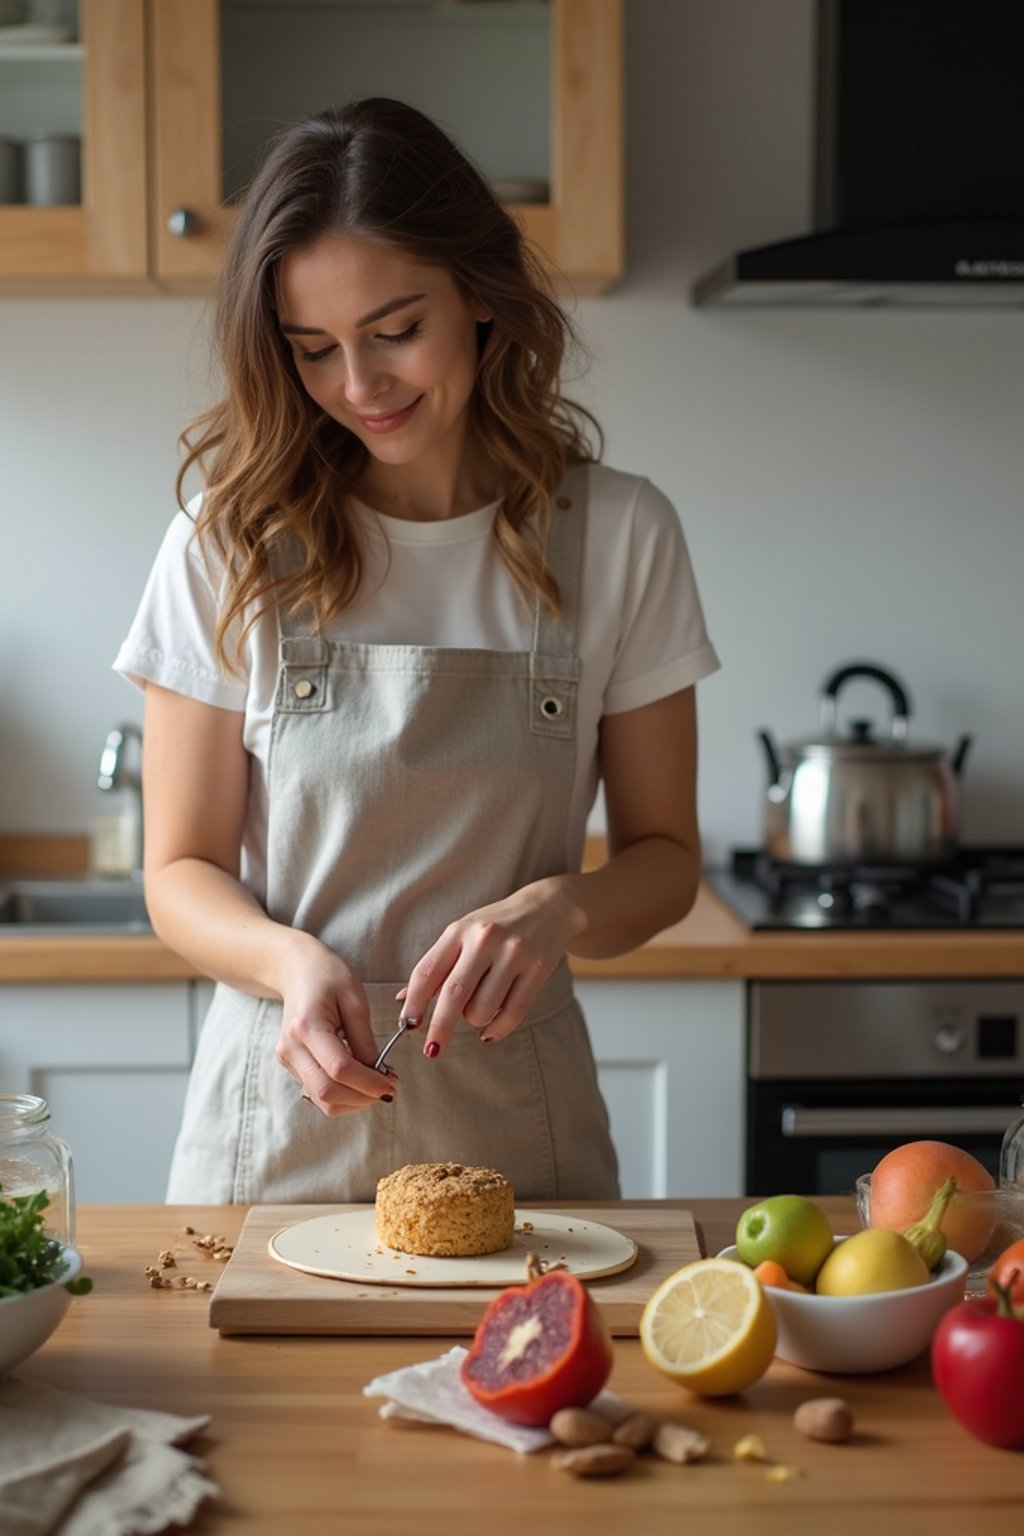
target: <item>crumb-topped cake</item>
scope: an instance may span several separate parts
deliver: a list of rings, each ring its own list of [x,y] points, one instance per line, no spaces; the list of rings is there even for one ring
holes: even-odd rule
[[[382,1242],[393,1249],[425,1256],[472,1256],[502,1251],[511,1245],[514,1227],[514,1197],[511,1183],[499,1171],[449,1162],[406,1165],[378,1181],[376,1195],[376,1229]]]

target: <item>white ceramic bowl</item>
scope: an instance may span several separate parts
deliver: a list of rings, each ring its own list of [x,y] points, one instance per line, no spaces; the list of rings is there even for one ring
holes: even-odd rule
[[[942,1316],[963,1297],[968,1264],[961,1256],[949,1250],[929,1283],[908,1289],[840,1298],[765,1286],[778,1325],[777,1357],[805,1369],[826,1373],[859,1374],[886,1371],[908,1363],[926,1349]],[[739,1258],[735,1246],[723,1249],[721,1257]]]
[[[81,1271],[83,1261],[77,1250],[64,1246],[66,1266],[60,1278],[45,1286],[13,1296],[0,1298],[0,1373],[6,1372],[26,1359],[48,1339],[64,1317],[72,1297],[65,1287],[67,1282],[76,1278]]]
[[[966,1288],[967,1295],[985,1295],[987,1288],[987,1271],[1008,1246],[1024,1236],[1024,1189],[1014,1185],[1002,1183],[989,1191],[958,1191],[955,1198],[972,1212],[976,1212],[981,1220],[990,1224],[990,1234],[983,1251],[969,1261]],[[871,1174],[863,1174],[856,1181],[856,1199],[859,1217],[864,1228],[870,1227],[871,1189]]]

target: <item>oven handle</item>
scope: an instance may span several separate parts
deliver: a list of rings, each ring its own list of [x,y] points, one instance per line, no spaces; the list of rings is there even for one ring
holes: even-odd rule
[[[1020,1104],[1014,1106],[940,1107],[873,1109],[846,1107],[815,1109],[785,1105],[781,1112],[781,1131],[786,1138],[806,1138],[839,1135],[894,1135],[932,1136],[1003,1133],[1011,1122],[1020,1115]]]

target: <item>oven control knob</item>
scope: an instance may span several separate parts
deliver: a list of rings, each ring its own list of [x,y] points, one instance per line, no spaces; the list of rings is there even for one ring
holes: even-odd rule
[[[950,1023],[938,1025],[933,1036],[933,1044],[937,1051],[944,1055],[953,1055],[962,1049],[965,1043],[966,1035],[962,1025]]]

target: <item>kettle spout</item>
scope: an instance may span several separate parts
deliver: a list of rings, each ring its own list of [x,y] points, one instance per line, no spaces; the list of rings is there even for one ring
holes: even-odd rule
[[[960,738],[953,753],[950,764],[954,776],[959,777],[973,742],[973,736],[964,733]]]
[[[779,785],[782,775],[782,765],[776,748],[769,731],[761,729],[757,734],[763,748],[768,768],[770,787]]]

